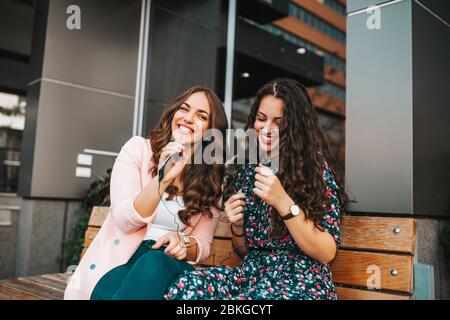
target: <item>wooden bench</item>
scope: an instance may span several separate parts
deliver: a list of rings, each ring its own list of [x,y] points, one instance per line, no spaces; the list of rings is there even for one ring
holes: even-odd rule
[[[341,220],[341,246],[331,265],[332,272],[339,300],[404,300],[412,298],[414,273],[413,262],[416,238],[416,221],[411,218],[381,217],[357,215],[344,215]],[[61,273],[31,277],[0,280],[0,299],[62,299],[69,273]],[[215,234],[210,257],[203,262],[202,266],[214,266],[224,264],[231,266],[237,266],[240,262],[241,258],[232,251],[230,226],[225,214],[220,218]],[[88,228],[85,235],[85,246],[82,255],[94,239],[108,213],[108,207],[93,207]]]

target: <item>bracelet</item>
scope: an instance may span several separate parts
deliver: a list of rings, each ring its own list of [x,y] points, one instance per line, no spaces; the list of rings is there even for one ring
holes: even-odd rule
[[[245,231],[241,234],[240,235],[236,234],[233,230],[233,224],[231,224],[231,233],[235,236],[239,237],[243,237],[245,233]]]

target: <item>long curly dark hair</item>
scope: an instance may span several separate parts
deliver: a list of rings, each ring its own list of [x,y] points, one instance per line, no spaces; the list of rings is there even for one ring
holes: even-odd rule
[[[191,160],[191,164],[187,164],[181,175],[181,181],[183,188],[182,198],[186,209],[180,210],[178,213],[180,220],[188,226],[190,219],[193,215],[205,213],[210,217],[212,216],[210,209],[214,207],[220,211],[221,206],[220,202],[222,194],[222,186],[225,169],[224,165],[219,163],[211,164],[195,164]],[[181,94],[169,105],[163,113],[156,127],[150,131],[149,138],[153,153],[149,172],[153,177],[157,175],[159,159],[163,148],[169,143],[172,136],[171,127],[172,120],[176,112],[185,101],[193,94],[197,92],[203,92],[206,96],[208,100],[210,108],[210,116],[208,125],[208,129],[216,129],[220,131],[225,140],[225,135],[228,125],[227,118],[222,103],[215,93],[209,88],[198,86],[194,86]],[[214,140],[210,141],[203,141],[198,145],[203,151],[205,147],[213,143],[218,144],[217,150],[223,150],[224,141]],[[177,187],[171,186],[165,191],[172,197],[178,193]]]
[[[344,187],[343,171],[329,145],[328,139],[319,124],[318,118],[310,97],[305,87],[294,79],[280,78],[271,81],[263,86],[257,93],[251,109],[246,128],[253,128],[261,100],[265,97],[271,95],[284,101],[284,113],[279,128],[279,169],[277,175],[286,191],[303,211],[308,219],[312,220],[317,228],[324,230],[319,224],[324,211],[331,206],[330,200],[326,194],[326,183],[323,178],[323,162],[326,161],[331,169],[339,190],[338,195],[340,208],[344,210],[344,205],[347,200]],[[272,236],[278,238],[287,234],[288,230],[278,214],[272,214]]]

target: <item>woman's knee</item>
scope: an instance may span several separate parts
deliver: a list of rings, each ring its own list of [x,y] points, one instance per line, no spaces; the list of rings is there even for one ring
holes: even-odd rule
[[[150,272],[158,273],[162,272],[168,268],[171,265],[169,264],[174,262],[174,258],[160,250],[153,250],[146,253],[137,260],[133,268],[144,268]]]
[[[131,269],[131,267],[127,264],[121,265],[111,270],[101,277],[94,288],[90,300],[109,300],[120,287],[122,284],[123,280]]]

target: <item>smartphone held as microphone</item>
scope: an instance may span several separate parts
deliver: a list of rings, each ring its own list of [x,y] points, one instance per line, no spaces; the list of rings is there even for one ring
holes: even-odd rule
[[[174,162],[178,161],[182,154],[180,153],[174,153],[176,154],[169,155],[161,164],[158,171],[159,173],[158,177],[158,181],[161,182],[164,177],[165,172],[165,168],[169,161],[171,160]]]

